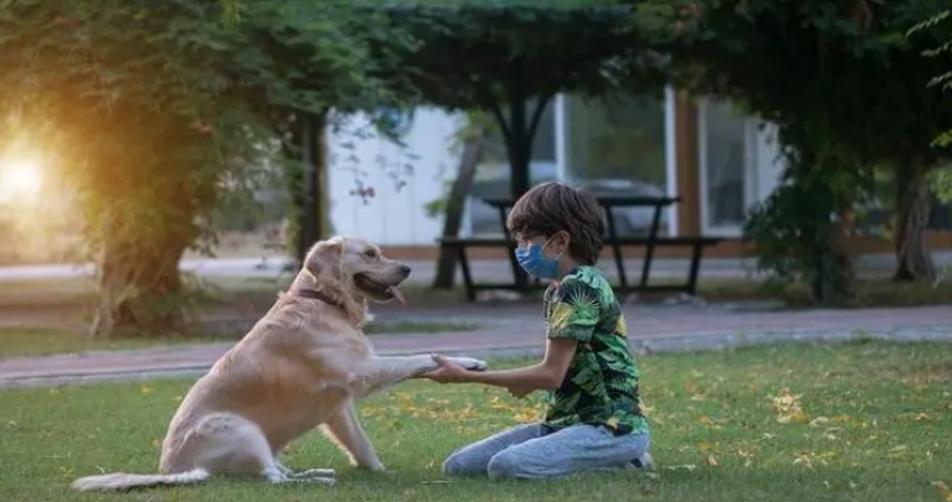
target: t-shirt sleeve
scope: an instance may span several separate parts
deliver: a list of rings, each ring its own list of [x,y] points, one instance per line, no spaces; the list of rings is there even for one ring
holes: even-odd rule
[[[596,288],[570,277],[560,284],[558,289],[555,293],[547,324],[546,337],[552,339],[569,339],[584,343],[590,342],[600,314],[599,296]]]

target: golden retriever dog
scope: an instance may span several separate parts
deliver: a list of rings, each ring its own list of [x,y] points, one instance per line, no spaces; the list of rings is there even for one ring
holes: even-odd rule
[[[277,456],[292,441],[318,426],[347,454],[355,465],[375,472],[385,469],[359,422],[354,400],[439,367],[431,355],[385,357],[376,355],[362,331],[368,301],[381,302],[403,298],[397,287],[409,274],[409,267],[381,255],[379,248],[361,239],[336,237],[316,244],[309,252],[303,266],[286,293],[282,293],[268,313],[191,388],[172,419],[162,447],[159,474],[149,475],[118,473],[78,478],[72,485],[77,490],[121,490],[145,486],[199,483],[216,474],[257,475],[272,483],[302,482],[333,484],[334,470],[314,468],[295,473],[281,464]],[[485,369],[485,362],[469,358],[454,358],[455,362],[470,369]]]

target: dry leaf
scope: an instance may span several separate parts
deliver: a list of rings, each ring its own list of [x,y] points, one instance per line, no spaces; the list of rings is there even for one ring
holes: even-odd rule
[[[804,453],[796,457],[793,461],[793,465],[802,465],[805,467],[812,469],[813,468],[813,464],[810,454]]]
[[[697,469],[697,466],[693,464],[682,464],[684,465],[667,466],[663,466],[662,469],[675,471],[678,470],[682,470],[693,471]]]
[[[819,427],[817,426],[828,424],[830,421],[830,419],[826,417],[822,416],[812,419],[808,424],[812,427]]]
[[[713,455],[709,454],[707,457],[706,462],[707,460],[708,465],[715,467],[719,467],[719,463]]]
[[[946,502],[952,502],[952,490],[942,481],[933,481],[930,485],[935,486],[940,495],[944,500]]]
[[[802,408],[800,401],[800,395],[793,395],[789,388],[784,388],[775,396],[770,396],[775,410],[777,414],[777,422],[782,424],[795,423],[804,423],[809,421],[809,417]]]

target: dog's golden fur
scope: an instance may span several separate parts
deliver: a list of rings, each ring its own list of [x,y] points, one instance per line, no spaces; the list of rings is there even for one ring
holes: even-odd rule
[[[314,245],[288,291],[281,294],[266,315],[192,387],[173,418],[163,445],[160,463],[160,475],[134,475],[120,473],[82,478],[73,484],[78,489],[125,489],[137,486],[199,482],[213,474],[256,474],[272,482],[333,482],[333,471],[318,468],[296,474],[280,464],[276,456],[293,440],[319,425],[348,454],[354,464],[374,471],[384,469],[359,422],[353,400],[437,367],[431,356],[377,357],[361,329],[366,319],[367,301],[386,301],[399,294],[395,287],[410,273],[408,267],[382,256],[378,248],[360,239],[338,237]],[[458,357],[457,362],[469,368],[485,367],[481,361]]]

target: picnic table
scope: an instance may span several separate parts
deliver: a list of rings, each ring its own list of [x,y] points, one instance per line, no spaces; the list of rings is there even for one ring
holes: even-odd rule
[[[696,293],[697,278],[704,248],[718,243],[722,239],[696,236],[680,237],[659,236],[661,219],[664,209],[682,201],[679,197],[612,196],[596,198],[605,215],[607,233],[603,242],[612,249],[619,283],[615,285],[616,289],[624,293],[635,291],[682,291],[692,295]],[[443,247],[455,250],[462,270],[467,299],[475,302],[477,290],[512,290],[523,291],[544,286],[537,280],[530,283],[528,276],[521,268],[513,255],[517,244],[506,228],[506,218],[514,203],[510,198],[485,198],[481,200],[498,210],[503,234],[503,238],[444,238],[439,240]],[[506,247],[513,274],[513,283],[476,283],[473,279],[466,249],[476,247]],[[692,257],[686,282],[681,284],[648,284],[655,251],[660,246],[692,247]],[[619,235],[615,209],[652,208],[652,220],[646,235]],[[629,284],[624,262],[623,246],[641,246],[645,248],[640,279],[637,285]]]

